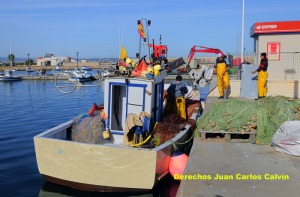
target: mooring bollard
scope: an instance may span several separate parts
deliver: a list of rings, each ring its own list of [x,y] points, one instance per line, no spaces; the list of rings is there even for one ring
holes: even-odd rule
[[[227,89],[224,89],[223,92],[223,99],[226,100],[227,98]]]

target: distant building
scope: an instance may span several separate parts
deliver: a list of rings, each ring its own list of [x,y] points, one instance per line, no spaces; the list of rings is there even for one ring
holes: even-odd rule
[[[260,58],[260,53],[265,52],[267,53],[267,57],[269,61],[269,65],[268,69],[269,75],[268,79],[285,80],[300,80],[300,20],[296,21],[290,21],[268,22],[260,22],[254,23],[250,30],[250,35],[254,40],[255,64],[259,64]]]
[[[37,63],[38,66],[61,66],[64,64],[62,63],[75,62],[75,60],[73,58],[64,56],[60,57],[56,57],[52,54],[45,54],[45,56],[43,57],[39,57],[35,59]]]

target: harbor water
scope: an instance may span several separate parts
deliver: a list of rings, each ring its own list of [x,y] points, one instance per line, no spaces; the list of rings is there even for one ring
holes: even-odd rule
[[[13,82],[0,82],[0,89],[0,164],[0,188],[1,196],[98,196],[166,196],[161,193],[167,193],[167,197],[175,195],[179,184],[169,177],[165,182],[150,193],[144,194],[110,194],[83,192],[56,185],[45,181],[41,176],[38,171],[35,154],[33,139],[34,136],[44,131],[67,121],[80,115],[87,113],[95,101],[99,105],[103,103],[104,89],[103,85],[92,87],[81,87],[69,94],[60,93],[55,87],[53,80],[24,80]],[[94,81],[88,85],[98,85],[99,81]]]

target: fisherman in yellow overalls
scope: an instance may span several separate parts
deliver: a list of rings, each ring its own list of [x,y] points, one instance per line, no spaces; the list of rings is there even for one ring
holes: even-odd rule
[[[267,93],[267,84],[266,84],[268,76],[267,67],[268,69],[268,59],[266,57],[266,53],[261,53],[260,56],[261,59],[260,64],[258,69],[251,72],[253,74],[257,72],[258,72],[258,81],[257,85],[258,91],[258,99],[265,97]]]
[[[176,80],[175,83],[172,83],[167,90],[168,94],[170,94],[171,98],[175,99],[175,106],[169,106],[173,104],[173,103],[174,102],[168,103],[171,99],[168,102],[167,100],[167,104],[169,107],[166,106],[166,108],[171,108],[175,110],[171,111],[173,110],[169,111],[172,113],[176,113],[182,117],[182,118],[187,119],[186,108],[186,101],[184,95],[188,93],[188,90],[184,82],[182,82],[182,76],[180,75],[176,76]]]
[[[218,87],[220,97],[218,98],[220,99],[224,98],[224,90],[227,90],[229,86],[229,80],[228,71],[230,67],[230,65],[228,61],[226,60],[222,54],[218,54],[217,60],[216,61],[215,68],[214,72],[217,73]],[[226,94],[225,97],[227,96]]]

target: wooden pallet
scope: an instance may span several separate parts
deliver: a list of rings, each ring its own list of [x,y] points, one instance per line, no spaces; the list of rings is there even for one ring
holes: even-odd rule
[[[237,139],[245,139],[245,137],[250,141],[248,142],[254,143],[256,140],[256,132],[245,132],[244,134],[237,132],[218,131],[200,131],[200,139],[202,140],[206,140],[207,138],[207,134],[214,134],[212,135],[222,134],[224,135],[224,139],[227,141],[231,140],[233,135]]]

